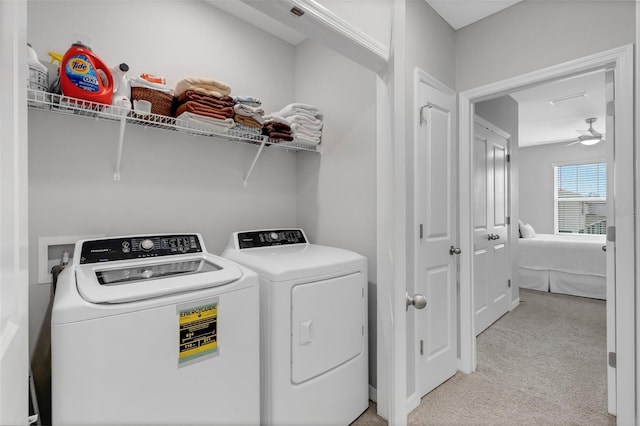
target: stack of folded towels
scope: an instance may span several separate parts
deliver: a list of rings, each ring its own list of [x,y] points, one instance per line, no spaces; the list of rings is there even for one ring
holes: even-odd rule
[[[255,97],[247,96],[234,96],[233,99],[235,103],[234,108],[234,120],[237,124],[239,130],[253,134],[261,134],[263,126],[265,121],[264,116],[265,112],[261,107],[261,101]]]
[[[230,96],[231,88],[226,84],[216,80],[192,77],[188,77],[178,82],[174,91],[174,95],[177,100],[176,114],[177,124],[185,127],[210,131],[217,133],[227,133],[235,124],[233,118],[235,113],[234,108],[234,100]]]
[[[290,124],[293,137],[298,141],[315,145],[319,144],[321,140],[321,132],[323,125],[322,116],[319,110],[316,106],[300,103],[291,103],[275,114],[286,119]]]
[[[294,138],[292,134],[292,130],[289,122],[286,118],[279,116],[276,114],[271,114],[266,116],[265,115],[265,120],[264,125],[262,129],[262,134],[267,136],[273,140],[277,140],[292,141]]]

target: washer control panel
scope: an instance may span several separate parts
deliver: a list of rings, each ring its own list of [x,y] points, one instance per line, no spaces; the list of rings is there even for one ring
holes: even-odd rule
[[[276,246],[294,244],[302,244],[307,243],[306,237],[301,229],[280,229],[278,230],[267,230],[240,232],[237,234],[238,242],[239,249]]]
[[[199,253],[203,251],[201,243],[198,235],[192,234],[179,235],[138,236],[86,241],[82,244],[80,263],[84,264],[133,259],[192,253]]]

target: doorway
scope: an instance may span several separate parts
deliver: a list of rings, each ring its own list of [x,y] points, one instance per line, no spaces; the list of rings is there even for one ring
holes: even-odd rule
[[[624,212],[634,212],[634,189],[633,180],[627,177],[633,176],[633,113],[632,84],[633,74],[632,63],[633,53],[631,45],[574,61],[461,93],[459,98],[460,170],[460,201],[461,249],[466,255],[461,256],[460,319],[460,349],[459,369],[467,374],[473,372],[477,365],[476,355],[475,326],[473,312],[473,257],[469,255],[473,247],[473,199],[472,146],[474,103],[504,95],[520,89],[565,78],[597,69],[613,70],[615,74],[615,84],[612,88],[615,101],[609,106],[615,110],[615,123],[611,123],[615,131],[615,142],[616,166],[612,175],[618,185],[614,201],[610,226],[616,226],[607,240],[607,250],[615,253],[615,264],[616,280],[613,286],[615,295],[610,302],[617,326],[607,340],[615,342],[612,358],[617,358],[617,366],[611,370],[616,379],[610,388],[616,395],[616,407],[619,423],[633,422],[635,418],[634,357],[634,325],[630,319],[634,317],[634,292],[632,283],[634,278],[634,229],[633,215]]]

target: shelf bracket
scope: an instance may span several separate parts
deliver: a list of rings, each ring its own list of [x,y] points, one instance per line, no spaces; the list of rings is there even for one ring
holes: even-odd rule
[[[114,175],[114,180],[119,181],[121,177],[120,176],[122,157],[125,131],[125,127],[127,119],[126,115],[123,115],[120,120],[119,140],[117,153],[116,164]]]
[[[262,141],[258,150],[248,171],[245,176],[244,180],[243,181],[243,187],[246,188],[248,187],[248,180],[250,176],[265,145],[267,141],[268,137],[266,136],[265,136]]]

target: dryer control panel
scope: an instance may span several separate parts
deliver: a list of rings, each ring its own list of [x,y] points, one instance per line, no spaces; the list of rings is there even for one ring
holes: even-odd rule
[[[301,229],[280,229],[276,230],[266,230],[239,232],[237,233],[238,245],[239,249],[276,246],[294,244],[302,244],[307,243],[306,237]]]
[[[169,255],[199,253],[204,251],[198,235],[194,234],[180,235],[135,236],[86,241],[82,243],[80,263],[83,264],[164,256]]]

